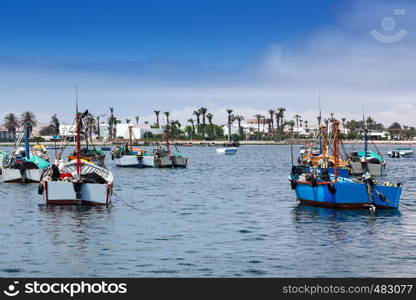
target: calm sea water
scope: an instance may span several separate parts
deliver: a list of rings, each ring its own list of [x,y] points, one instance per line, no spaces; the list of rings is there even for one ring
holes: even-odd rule
[[[290,151],[288,146],[241,146],[236,156],[218,156],[213,148],[183,148],[183,152],[189,156],[189,169],[124,169],[115,167],[108,154],[107,166],[115,175],[115,193],[136,209],[129,207],[113,196],[113,207],[46,207],[37,192],[37,185],[0,184],[1,209],[0,214],[0,277],[22,276],[81,277],[278,277],[311,277],[416,276],[416,177],[415,173],[416,159],[387,159],[389,180],[404,182],[404,189],[399,210],[377,210],[374,214],[366,210],[350,211],[299,206],[287,179],[290,168]],[[380,146],[381,152],[386,153],[390,147]]]

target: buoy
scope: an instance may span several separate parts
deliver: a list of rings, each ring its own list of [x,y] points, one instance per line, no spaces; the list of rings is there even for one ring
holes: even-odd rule
[[[43,194],[44,188],[44,186],[41,182],[38,186],[38,194],[41,195]]]
[[[333,195],[334,194],[336,193],[336,189],[334,183],[331,182],[328,186],[329,193],[330,191]]]

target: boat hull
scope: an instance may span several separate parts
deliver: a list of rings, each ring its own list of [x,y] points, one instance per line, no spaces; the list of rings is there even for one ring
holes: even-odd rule
[[[121,167],[137,167],[137,168],[141,167],[141,165],[140,161],[137,156],[138,155],[121,155],[123,156],[115,157],[114,159],[116,166]]]
[[[2,168],[1,173],[1,180],[5,183],[38,183],[40,182],[42,177],[43,171],[42,169],[25,169],[22,173],[20,169]]]
[[[169,168],[173,167],[173,160],[168,156],[164,156],[160,157],[156,157],[154,160],[154,163],[155,167],[162,168]]]
[[[108,205],[110,201],[111,190],[112,186],[107,184],[84,183],[79,186],[79,192],[74,191],[76,188],[72,182],[58,181],[46,181],[43,185],[44,190],[43,195],[45,202],[49,205],[71,205],[75,204],[90,205]]]
[[[141,167],[155,167],[155,160],[153,155],[146,155],[139,157]]]
[[[377,207],[382,208],[398,208],[401,191],[401,187],[384,186],[376,185],[372,192],[374,202],[371,201],[367,191],[367,187],[364,183],[342,182],[332,183],[335,188],[335,192],[330,192],[330,182],[319,183],[315,186],[312,186],[310,182],[306,182],[296,181],[296,185],[295,190],[298,200],[303,204],[323,207],[344,208],[350,209],[357,208],[369,208],[372,204]],[[386,201],[382,200],[375,190],[385,196]]]
[[[372,176],[380,177],[381,176],[385,176],[385,164],[381,164],[367,163],[368,171]],[[351,171],[352,175],[360,175],[366,172],[365,163],[357,162],[351,162]]]
[[[174,156],[173,159],[173,166],[179,168],[186,168],[187,166],[187,159],[186,157],[178,156]]]

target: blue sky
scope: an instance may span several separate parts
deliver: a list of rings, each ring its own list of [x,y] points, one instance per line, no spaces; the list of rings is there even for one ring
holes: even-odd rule
[[[34,110],[41,121],[47,122],[51,114],[56,113],[68,122],[72,114],[75,83],[79,84],[81,104],[97,114],[106,113],[109,106],[113,106],[121,119],[139,115],[143,121],[151,118],[153,110],[170,110],[176,119],[187,120],[193,109],[204,105],[215,114],[218,123],[224,122],[224,108],[231,107],[247,117],[270,108],[287,107],[290,114],[299,113],[312,122],[316,114],[317,96],[320,92],[326,112],[334,111],[341,117],[358,117],[361,113],[362,102],[366,101],[366,110],[380,121],[391,122],[399,110],[406,112],[415,108],[411,82],[414,39],[411,30],[414,23],[409,19],[415,11],[413,1],[346,1],[341,0],[293,1],[221,1],[217,0],[203,1],[178,0],[174,1],[56,1],[24,1],[0,0],[0,84],[2,103],[0,117],[10,111]],[[368,34],[369,30],[380,27],[380,20],[391,15],[394,8],[406,8],[406,16],[396,17],[397,28],[406,28],[409,33],[405,40],[394,45],[378,43]],[[344,106],[347,95],[356,99],[356,106]],[[415,122],[409,113],[402,116],[404,123]],[[400,57],[400,62],[389,62]]]

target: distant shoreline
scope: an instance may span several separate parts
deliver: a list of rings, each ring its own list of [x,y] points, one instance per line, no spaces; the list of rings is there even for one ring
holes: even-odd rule
[[[228,141],[211,141],[195,140],[191,141],[187,140],[178,140],[170,142],[173,144],[181,145],[190,147],[195,146],[222,146]],[[292,143],[286,140],[284,141],[239,141],[240,145],[289,145]],[[369,145],[373,143],[379,145],[411,145],[416,144],[416,140],[412,140],[408,141],[369,141]],[[105,146],[113,146],[119,144],[127,142],[125,141],[118,141],[113,143],[109,142],[101,143],[94,143],[94,145],[98,147]],[[146,142],[144,141],[134,142],[138,146],[153,146],[160,142],[152,141]],[[300,140],[293,140],[293,145],[303,145],[306,143],[311,143],[314,141],[310,140],[298,139]],[[360,140],[347,140],[342,142],[345,144],[363,144],[364,142]],[[14,143],[0,142],[0,147],[4,146],[9,147],[14,145]],[[41,142],[40,145],[51,146],[55,146],[55,142]],[[68,146],[75,146],[75,143],[68,143]],[[38,143],[31,142],[30,144],[34,145],[38,144]],[[61,144],[57,143],[56,145],[58,146]]]

